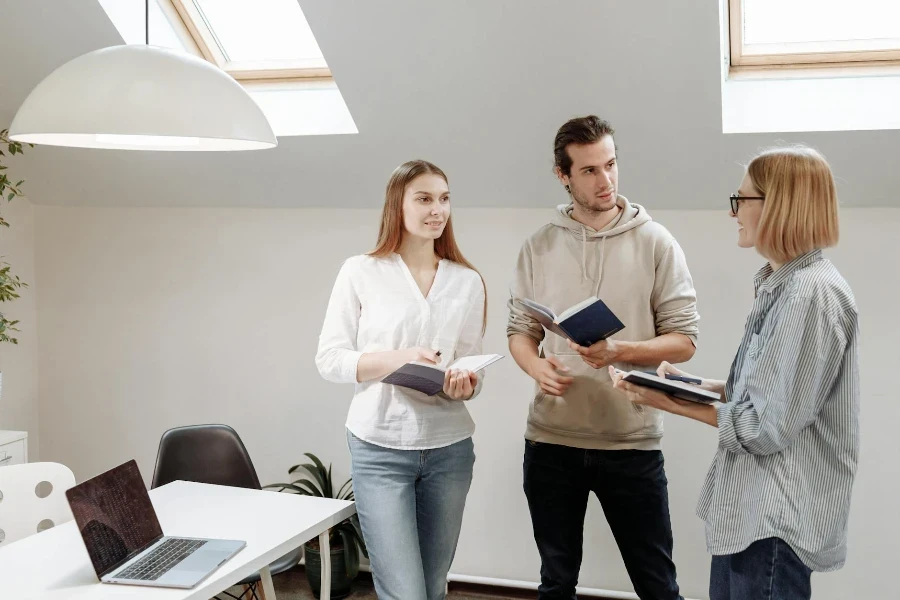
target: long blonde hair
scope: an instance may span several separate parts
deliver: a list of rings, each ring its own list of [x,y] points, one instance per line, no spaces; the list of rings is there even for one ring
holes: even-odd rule
[[[431,174],[439,176],[449,185],[447,177],[441,169],[432,163],[422,160],[412,160],[402,164],[393,171],[386,186],[385,198],[376,246],[368,255],[383,258],[397,251],[401,245],[405,229],[403,223],[403,199],[406,188],[416,178],[425,174]],[[462,254],[455,239],[451,214],[440,237],[434,241],[434,252],[439,258],[453,261],[475,271],[481,278],[485,294],[484,304],[483,333],[486,328],[487,314],[487,298],[486,285],[480,273]]]
[[[765,199],[758,227],[756,246],[765,257],[783,264],[812,250],[836,245],[839,239],[838,200],[832,171],[824,157],[814,149],[800,145],[766,150],[754,158],[746,169],[753,184]]]

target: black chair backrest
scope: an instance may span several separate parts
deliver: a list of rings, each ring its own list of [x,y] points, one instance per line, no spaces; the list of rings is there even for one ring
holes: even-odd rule
[[[179,427],[166,431],[161,438],[151,488],[155,488],[177,480],[214,484],[255,489],[262,489],[259,480],[248,453],[236,431],[227,425],[210,424]]]

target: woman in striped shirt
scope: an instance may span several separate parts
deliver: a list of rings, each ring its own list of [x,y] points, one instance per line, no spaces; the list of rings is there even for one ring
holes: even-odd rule
[[[811,595],[810,572],[836,570],[845,563],[851,490],[857,467],[859,446],[858,315],[853,295],[846,281],[820,250],[838,243],[838,206],[832,173],[822,155],[807,147],[791,147],[769,150],[752,159],[738,193],[731,196],[731,214],[739,224],[739,247],[756,249],[768,262],[754,277],[755,300],[727,381],[702,379],[701,387],[723,394],[723,403],[715,406],[687,402],[622,380],[623,372],[610,368],[617,387],[624,390],[634,402],[702,421],[719,429],[719,446],[699,499],[698,514],[706,523],[707,546],[712,555],[710,600],[810,599]],[[687,375],[667,363],[661,364],[659,374]]]
[[[479,392],[482,378],[477,373],[447,369],[442,392],[435,396],[380,381],[410,360],[447,365],[463,356],[481,353],[486,310],[485,287],[479,274],[461,254],[453,234],[447,177],[437,166],[424,161],[410,161],[395,169],[388,183],[376,250],[347,260],[337,276],[323,324],[315,363],[326,380],[356,384],[346,424],[356,506],[368,550],[377,594],[383,600],[434,600],[444,598],[448,573],[457,543],[475,458],[472,440],[474,424],[464,404]]]

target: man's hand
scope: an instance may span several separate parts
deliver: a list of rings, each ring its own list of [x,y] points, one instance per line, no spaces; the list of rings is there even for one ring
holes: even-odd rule
[[[547,394],[557,396],[562,396],[574,380],[572,376],[567,376],[562,374],[570,371],[557,358],[552,356],[545,359],[538,359],[534,362],[529,374],[540,386],[542,391]]]
[[[621,360],[621,353],[622,347],[620,343],[610,339],[606,339],[598,342],[588,347],[581,346],[570,340],[568,343],[571,349],[577,351],[581,356],[585,363],[595,369],[605,368],[612,364]]]

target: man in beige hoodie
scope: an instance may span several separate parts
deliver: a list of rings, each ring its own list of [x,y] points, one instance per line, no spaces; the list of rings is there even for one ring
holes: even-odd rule
[[[554,148],[556,172],[572,203],[559,206],[553,220],[530,237],[521,248],[511,292],[507,331],[511,354],[522,369],[537,382],[525,432],[524,485],[542,565],[539,599],[574,599],[582,557],[583,527],[589,494],[593,491],[598,497],[638,596],[643,599],[667,600],[680,598],[672,555],[673,545],[664,462],[659,443],[663,430],[661,412],[633,404],[613,387],[606,367],[655,369],[661,361],[685,362],[694,355],[699,319],[694,288],[681,247],[663,226],[652,221],[647,210],[618,194],[616,149],[610,124],[594,115],[569,121],[558,130]],[[584,349],[546,330],[522,308],[521,299],[531,299],[559,312],[593,295],[601,298],[626,326],[607,340]]]

